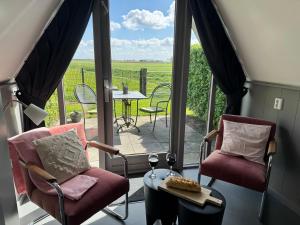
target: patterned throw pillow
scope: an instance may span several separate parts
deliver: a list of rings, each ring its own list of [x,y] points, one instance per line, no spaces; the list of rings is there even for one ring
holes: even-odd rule
[[[265,152],[268,139],[270,134],[271,126],[264,125],[260,125],[241,123],[223,120],[224,125],[223,144],[222,142],[221,152],[234,155],[242,156],[246,159],[263,165],[265,164],[264,159]]]
[[[85,171],[89,169],[90,167],[88,160],[86,156],[80,140],[74,129],[59,135],[55,135],[44,137],[40,139],[34,140],[33,143],[36,147],[37,152],[40,158],[43,165],[44,169],[52,175],[57,178],[58,183],[61,183],[75,176],[80,173]]]

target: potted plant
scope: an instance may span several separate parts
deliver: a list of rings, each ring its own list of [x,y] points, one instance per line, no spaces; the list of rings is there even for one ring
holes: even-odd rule
[[[73,111],[70,115],[71,121],[74,123],[80,122],[81,120],[81,113],[76,111]]]

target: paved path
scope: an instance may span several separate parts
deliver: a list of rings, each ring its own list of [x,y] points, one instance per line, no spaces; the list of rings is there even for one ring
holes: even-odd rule
[[[120,150],[124,154],[140,154],[154,152],[165,152],[169,151],[169,126],[166,128],[164,115],[157,118],[156,125],[154,132],[152,132],[153,125],[150,121],[148,116],[140,116],[138,119],[137,125],[140,129],[139,133],[135,128],[123,129],[120,133],[116,133],[116,125],[114,125],[114,131],[113,135],[114,146]],[[204,130],[194,130],[190,125],[186,125],[185,130],[185,141],[184,162],[185,164],[198,163],[199,161],[199,156],[200,144],[202,140]],[[96,118],[88,119],[86,122],[87,132],[91,134],[88,136],[96,136],[95,130],[96,131],[95,127],[97,123]],[[91,162],[98,164],[98,154],[97,150],[90,149]],[[169,118],[168,123],[169,125]]]

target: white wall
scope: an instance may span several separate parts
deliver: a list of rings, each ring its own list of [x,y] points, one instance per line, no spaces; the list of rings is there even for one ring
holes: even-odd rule
[[[214,0],[214,1],[232,40],[249,79],[251,80],[268,82],[296,86],[300,86],[300,0],[219,0]]]
[[[1,0],[0,3],[0,82],[10,79],[15,76],[22,66],[25,60],[45,28],[48,23],[59,7],[63,0]]]

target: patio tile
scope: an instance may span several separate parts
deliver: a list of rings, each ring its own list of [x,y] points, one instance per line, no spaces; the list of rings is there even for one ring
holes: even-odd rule
[[[152,134],[140,135],[131,134],[129,135],[128,135],[130,142],[133,144],[141,143],[142,144],[157,142],[157,141],[153,135]]]
[[[93,161],[95,162],[90,162],[91,167],[98,167],[99,169],[99,161]]]
[[[185,141],[188,142],[201,143],[201,142],[203,138],[203,137],[200,133],[196,132],[191,132],[193,133],[185,133]]]
[[[184,156],[184,164],[192,164],[199,163],[199,157],[200,159],[199,154],[200,153],[185,153]]]
[[[88,147],[87,152],[88,150],[89,158],[89,162],[91,163],[97,161],[99,161],[99,150],[95,148],[91,147]]]
[[[191,127],[187,125],[185,127],[185,133],[189,133],[198,132],[196,130]]]
[[[124,145],[122,144],[126,145],[130,144],[130,142],[128,134],[127,133],[125,134],[121,134],[114,136],[113,137],[113,144],[116,145]]]
[[[139,153],[143,153],[160,152],[164,152],[166,151],[160,144],[156,142],[157,143],[153,143],[137,144],[132,144],[133,149],[136,154]]]
[[[164,152],[168,152],[169,150],[169,143],[160,143],[161,146]]]
[[[128,145],[123,144],[121,145],[114,145],[115,148],[119,149],[121,153],[126,155],[127,154],[133,154],[135,153],[131,144],[126,144]]]
[[[186,142],[185,141],[184,147],[184,151],[185,153],[189,153],[193,152],[194,153],[198,153],[199,155],[200,149],[200,143]]]

